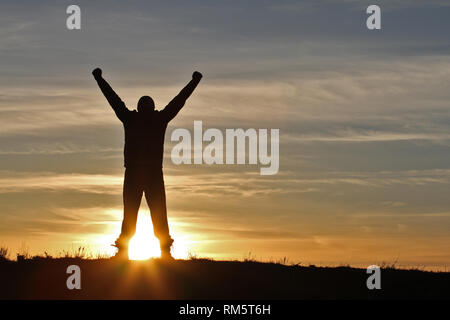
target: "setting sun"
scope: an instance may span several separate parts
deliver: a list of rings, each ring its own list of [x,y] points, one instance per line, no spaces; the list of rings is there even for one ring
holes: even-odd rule
[[[145,260],[154,257],[160,257],[160,252],[159,243],[157,239],[151,234],[150,235],[146,234],[140,234],[134,236],[130,242],[129,251],[129,258],[132,260]]]
[[[158,240],[154,235],[152,222],[148,212],[140,212],[138,217],[136,233],[134,237],[130,241],[129,252],[128,252],[130,260],[144,260],[155,257],[159,257],[161,253]],[[172,236],[175,240],[174,246],[172,248],[172,254],[175,259],[185,259],[188,255],[188,250],[182,237],[179,235],[172,232]]]

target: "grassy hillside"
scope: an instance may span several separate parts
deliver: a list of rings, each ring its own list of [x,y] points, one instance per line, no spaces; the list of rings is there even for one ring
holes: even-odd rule
[[[381,269],[381,290],[368,290],[366,286],[367,275],[366,270],[346,267],[326,268],[321,267],[287,266],[282,264],[245,261],[214,261],[203,259],[179,260],[169,262],[156,259],[145,261],[135,261],[119,262],[106,259],[96,259],[37,257],[15,261],[0,258],[0,298],[5,299],[182,299],[365,299],[450,298],[450,273],[437,273],[412,270]],[[81,290],[68,290],[65,282],[69,276],[66,272],[68,265],[79,265],[81,272]]]

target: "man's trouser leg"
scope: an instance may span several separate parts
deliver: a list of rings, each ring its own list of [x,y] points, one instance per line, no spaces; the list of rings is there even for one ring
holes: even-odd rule
[[[150,209],[155,236],[159,239],[160,243],[161,249],[170,252],[170,248],[174,240],[170,236],[167,215],[166,203],[165,188],[162,170],[157,170],[159,171],[152,172],[149,178],[150,180],[145,190],[145,194],[148,205]]]
[[[121,233],[118,240],[118,244],[123,246],[127,248],[129,241],[134,235],[136,231],[136,226],[138,213],[141,201],[143,190],[141,182],[142,172],[136,169],[127,168],[125,171],[125,176],[123,190],[123,197],[124,213],[122,225]]]

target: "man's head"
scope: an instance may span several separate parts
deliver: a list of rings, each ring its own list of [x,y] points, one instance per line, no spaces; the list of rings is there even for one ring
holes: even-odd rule
[[[137,109],[139,113],[149,113],[155,110],[155,107],[153,99],[149,96],[142,96],[139,100],[138,102]]]

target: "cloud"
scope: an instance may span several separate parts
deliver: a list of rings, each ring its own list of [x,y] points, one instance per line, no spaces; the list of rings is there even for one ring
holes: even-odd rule
[[[311,136],[306,135],[294,136],[284,136],[284,139],[289,140],[283,143],[294,142],[369,142],[392,141],[422,140],[446,140],[450,139],[450,133],[446,134],[437,134],[415,133],[380,132],[365,131],[360,132],[354,132],[336,133],[335,135]]]
[[[103,175],[59,174],[46,173],[24,173],[20,174],[14,174],[13,176],[0,178],[0,193],[22,192],[28,190],[55,190],[68,191],[72,190],[81,192],[100,193],[106,193],[117,194],[119,189],[121,188],[123,178],[119,176]]]

